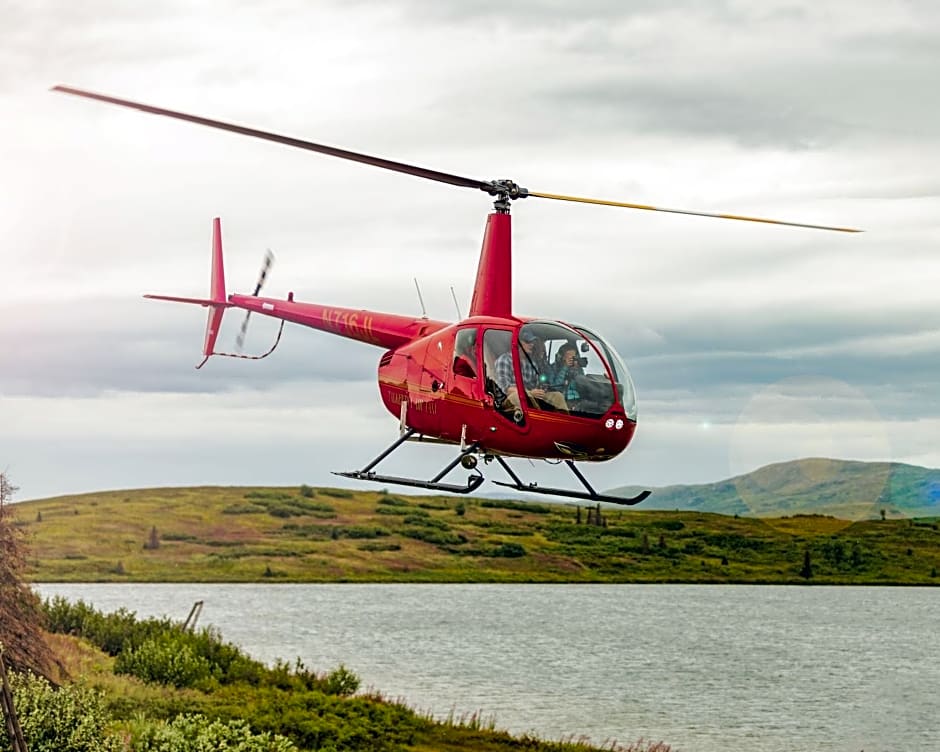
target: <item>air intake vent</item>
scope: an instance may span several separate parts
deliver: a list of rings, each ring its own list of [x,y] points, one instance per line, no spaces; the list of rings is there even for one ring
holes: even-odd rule
[[[390,364],[394,354],[393,351],[389,351],[384,354],[380,360],[379,365],[380,368],[388,366]]]

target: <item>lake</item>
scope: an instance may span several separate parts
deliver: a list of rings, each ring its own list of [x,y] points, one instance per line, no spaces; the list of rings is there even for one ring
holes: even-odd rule
[[[548,739],[589,737],[594,743],[663,740],[680,752],[917,751],[940,750],[940,650],[936,647],[940,615],[940,592],[935,588],[721,586],[692,585],[176,585],[46,584],[37,586],[40,595],[82,599],[107,612],[123,606],[143,616],[167,615],[183,621],[196,599],[206,602],[199,626],[215,625],[225,638],[263,661],[300,658],[308,667],[326,671],[342,663],[362,677],[363,685],[439,716],[477,713],[514,733],[529,731]]]

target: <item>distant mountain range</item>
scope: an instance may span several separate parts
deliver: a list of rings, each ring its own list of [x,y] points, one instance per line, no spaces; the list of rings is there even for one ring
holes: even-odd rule
[[[658,488],[640,505],[643,509],[686,510],[756,517],[775,517],[798,514],[825,514],[847,519],[877,518],[883,513],[890,518],[940,516],[940,470],[898,463],[861,462],[821,458],[808,458],[764,466],[750,473],[718,482],[698,485],[677,485]],[[633,485],[608,490],[612,495],[631,496],[641,490]]]

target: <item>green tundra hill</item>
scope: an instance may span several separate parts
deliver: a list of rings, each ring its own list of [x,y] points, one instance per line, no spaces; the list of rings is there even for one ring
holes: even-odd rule
[[[863,462],[821,458],[808,458],[765,466],[753,472],[718,482],[698,485],[677,485],[659,488],[643,503],[644,509],[689,510],[755,517],[774,517],[797,514],[824,514],[854,520],[878,518],[883,510],[889,518],[940,516],[940,470],[898,463]],[[607,493],[628,497],[639,490],[629,486],[616,488]]]
[[[940,520],[885,517],[852,521],[818,514],[761,518],[637,508],[590,508],[571,505],[448,496],[411,496],[303,486],[286,488],[214,487],[113,491],[22,502],[9,506],[30,547],[28,577],[35,582],[652,582],[888,584],[940,584]]]

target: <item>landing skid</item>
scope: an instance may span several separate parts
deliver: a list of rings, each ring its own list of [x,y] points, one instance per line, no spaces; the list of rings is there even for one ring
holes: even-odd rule
[[[507,487],[519,491],[586,500],[596,502],[602,502],[630,506],[640,503],[650,495],[652,491],[646,490],[633,497],[617,497],[597,493],[571,460],[564,461],[588,491],[586,492],[547,487],[540,487],[535,483],[524,484],[501,456],[495,455],[496,459],[514,481],[513,483],[493,481],[496,485]]]
[[[451,493],[466,494],[476,490],[484,481],[483,475],[475,468],[477,463],[474,454],[479,446],[474,443],[462,449],[457,457],[445,467],[431,480],[425,480],[376,474],[372,469],[402,444],[417,432],[409,427],[392,445],[361,470],[346,472],[334,472],[333,474],[354,479],[435,490]],[[474,474],[469,475],[465,486],[440,481],[459,464],[463,464],[465,468],[473,470]]]

